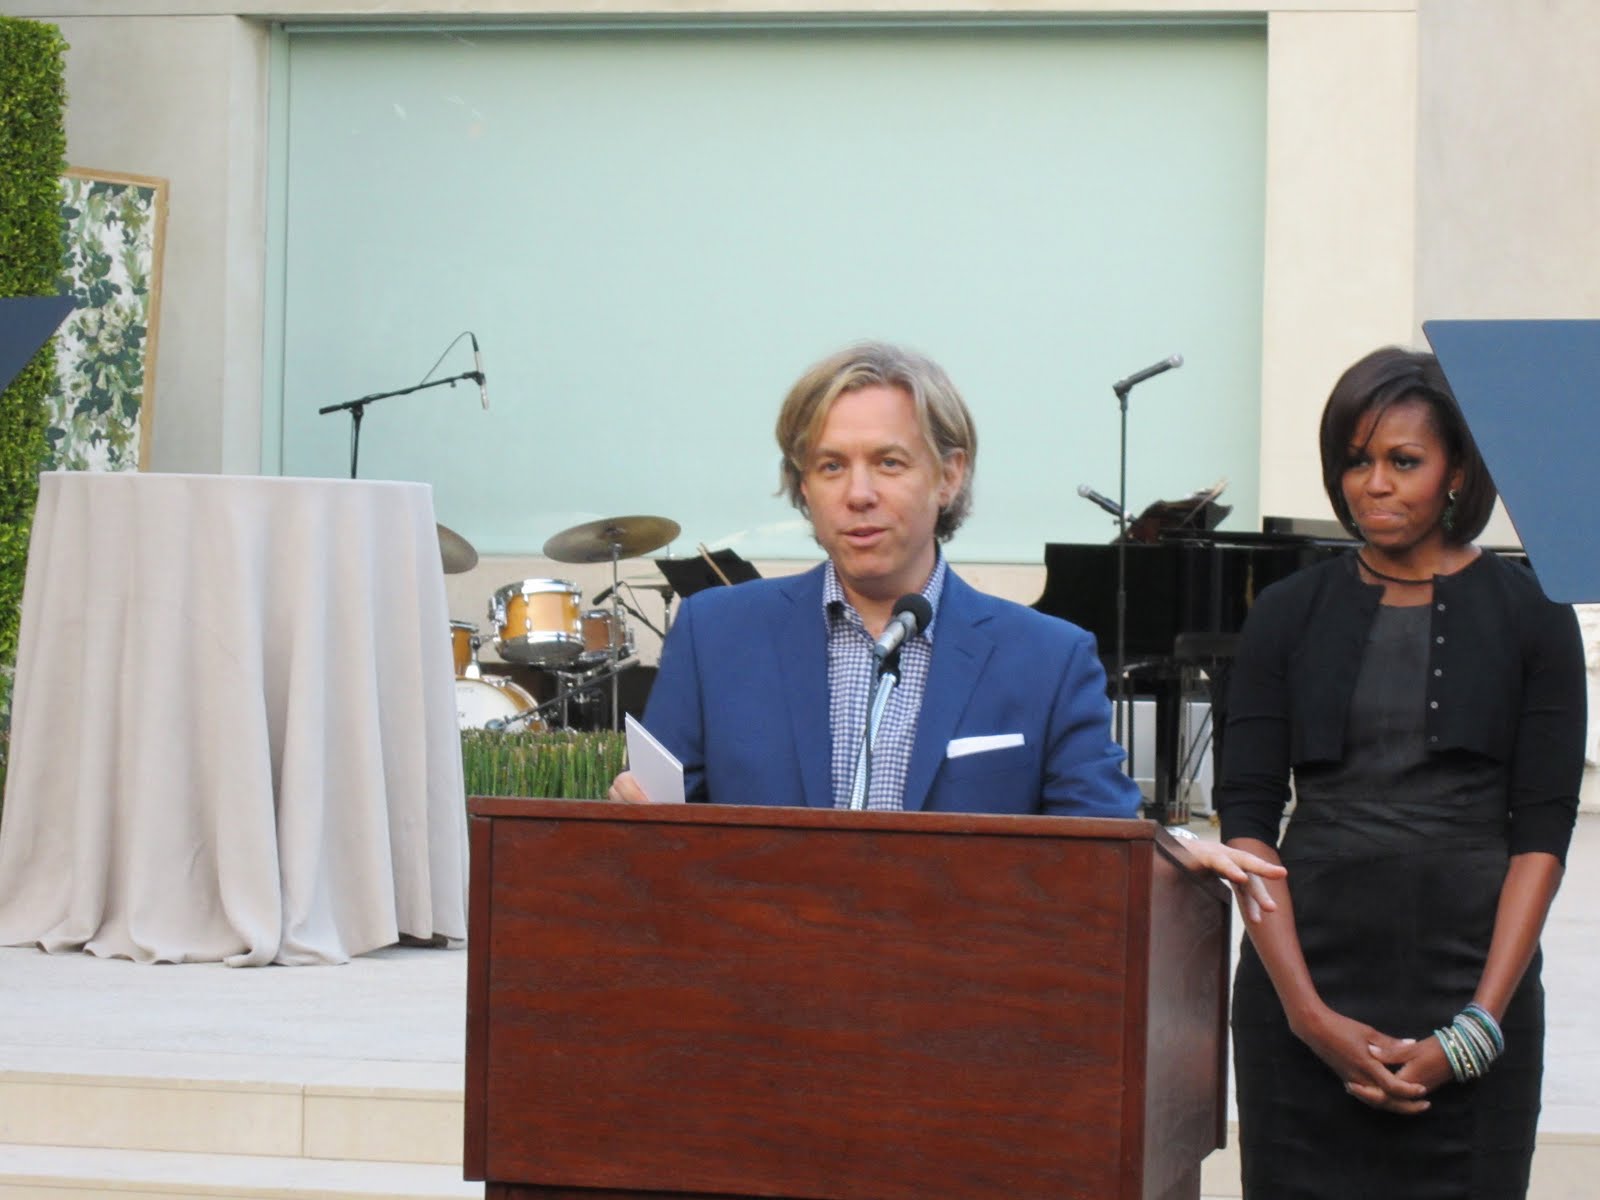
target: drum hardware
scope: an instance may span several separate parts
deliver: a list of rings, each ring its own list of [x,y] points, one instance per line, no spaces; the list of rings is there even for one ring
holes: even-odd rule
[[[615,691],[615,677],[625,670],[638,664],[626,660],[614,668],[607,666],[590,673],[588,679],[581,675],[557,672],[559,693],[550,699],[540,703],[533,703],[530,695],[530,707],[484,724],[483,728],[493,731],[508,730],[519,722],[534,721],[539,723],[529,728],[548,729],[544,719],[559,709],[563,710],[560,728],[571,728],[566,706],[571,702],[581,702],[584,697],[609,686]],[[528,694],[518,687],[523,696]],[[584,680],[575,684],[572,680]]]
[[[481,644],[477,625],[470,622],[451,620],[450,627],[454,673],[457,678],[481,678],[481,670],[477,654]]]
[[[525,579],[497,589],[489,603],[488,616],[498,633],[493,642],[497,651],[505,660],[543,667],[561,666],[576,660],[583,651],[584,643],[578,610],[581,591],[570,581],[551,579]]]
[[[679,535],[682,526],[667,518],[648,516],[626,516],[598,520],[569,528],[549,538],[542,549],[545,556],[560,562],[591,564],[641,556],[668,544]]]
[[[583,649],[576,661],[582,667],[598,666],[614,658],[626,658],[632,656],[635,648],[631,632],[624,623],[619,630],[617,612],[601,608],[594,608],[584,612],[581,619]]]
[[[546,726],[531,695],[507,677],[485,676],[479,678],[456,678],[455,685],[459,729],[504,729],[522,722],[529,730],[543,730]]]
[[[478,555],[475,549],[465,538],[442,524],[436,524],[436,531],[440,549],[443,570],[445,574],[454,574],[463,573],[474,568],[478,561]]]
[[[612,615],[606,659],[610,667],[612,728],[621,728],[620,697],[616,676],[622,659],[620,639],[624,630],[618,573],[620,560],[647,554],[668,544],[681,533],[681,526],[669,518],[635,515],[603,519],[572,527],[551,537],[544,545],[544,555],[557,561],[579,563],[611,562]]]
[[[591,603],[597,607],[619,590],[627,590],[630,594],[636,589],[655,591],[660,594],[664,610],[664,625],[669,629],[671,622],[671,602],[675,593],[670,584],[659,584],[646,581],[623,580],[614,588],[609,586],[593,597]],[[626,598],[620,601],[620,607],[660,639],[665,640],[666,631],[658,627]]]

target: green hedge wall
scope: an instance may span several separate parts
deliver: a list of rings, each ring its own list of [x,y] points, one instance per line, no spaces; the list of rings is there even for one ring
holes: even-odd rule
[[[57,26],[0,16],[0,296],[50,295],[59,292],[62,256],[61,176],[66,166],[64,56],[67,46]],[[0,396],[0,786],[3,790],[5,747],[2,731],[9,725],[9,701],[30,525],[37,495],[38,472],[46,452],[46,400],[56,385],[53,342],[45,347]]]

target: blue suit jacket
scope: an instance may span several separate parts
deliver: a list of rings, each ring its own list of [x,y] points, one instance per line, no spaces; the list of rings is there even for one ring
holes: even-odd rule
[[[1024,813],[1129,817],[1138,811],[1138,788],[1122,771],[1123,752],[1110,738],[1105,676],[1091,635],[1069,623],[977,591],[948,572],[933,632],[932,659],[903,797],[906,810]],[[804,574],[707,590],[686,599],[665,644],[646,714],[646,726],[684,764],[688,799],[726,803],[832,807],[832,749],[825,624],[822,602],[823,567]],[[1021,733],[1023,744],[949,759],[946,749],[955,738]]]

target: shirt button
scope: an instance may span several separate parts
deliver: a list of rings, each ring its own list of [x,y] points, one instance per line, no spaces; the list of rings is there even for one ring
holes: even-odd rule
[[[1444,635],[1440,635],[1435,638],[1436,644],[1442,644],[1446,641]]]
[[[1442,603],[1438,603],[1436,607],[1437,611],[1442,612],[1446,611],[1446,604]]]
[[[1440,707],[1438,701],[1430,701],[1430,708],[1436,710]]]
[[[1436,667],[1433,671],[1433,675],[1436,677],[1442,676],[1442,669]]]
[[[1429,739],[1428,739],[1431,744],[1435,744],[1438,743],[1439,739],[1437,735],[1430,735]]]

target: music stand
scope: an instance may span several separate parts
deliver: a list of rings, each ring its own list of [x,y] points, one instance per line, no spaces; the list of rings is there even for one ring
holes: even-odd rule
[[[39,296],[0,298],[0,391],[4,391],[53,334],[76,303],[71,295]]]
[[[1600,320],[1433,320],[1422,324],[1547,597],[1563,604],[1600,602],[1600,521],[1585,501],[1600,457]]]
[[[688,558],[664,558],[654,560],[675,593],[682,598],[710,587],[723,586],[723,580],[704,557]],[[760,578],[760,574],[754,566],[729,548],[710,551],[709,558],[727,579],[729,584],[737,584]]]

